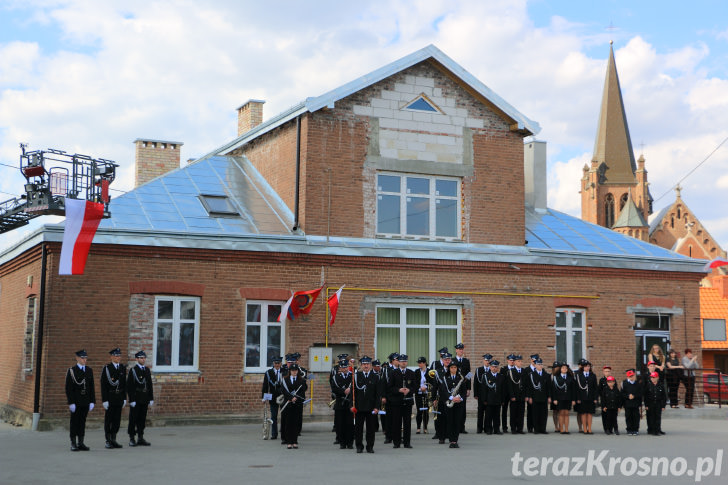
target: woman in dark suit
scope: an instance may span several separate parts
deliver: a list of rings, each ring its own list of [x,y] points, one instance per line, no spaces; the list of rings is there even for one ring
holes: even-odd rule
[[[282,437],[288,449],[298,448],[298,436],[301,430],[303,404],[307,387],[305,379],[299,376],[299,368],[297,364],[293,364],[289,366],[289,375],[284,378],[282,382],[282,389],[284,397],[284,402],[281,414],[282,428]]]
[[[562,363],[560,373],[553,376],[552,386],[551,390],[552,394],[552,401],[558,412],[559,429],[561,434],[569,434],[568,428],[569,424],[569,412],[571,408],[575,403],[575,383],[568,364]]]
[[[585,360],[581,371],[575,374],[575,384],[576,402],[579,407],[578,416],[581,423],[581,429],[584,434],[592,434],[592,422],[596,407],[596,404],[599,398],[598,391],[598,383],[596,377],[591,371],[591,363]]]

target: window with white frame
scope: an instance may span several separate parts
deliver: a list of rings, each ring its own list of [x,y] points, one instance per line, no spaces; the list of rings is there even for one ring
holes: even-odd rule
[[[439,238],[456,239],[460,237],[460,180],[456,178],[437,177],[388,173],[378,173],[377,178],[377,234],[384,235],[417,236],[425,238]]]
[[[263,372],[272,366],[272,358],[283,355],[284,349],[284,326],[279,320],[283,303],[276,301],[249,301],[246,306],[245,372]]]
[[[584,309],[568,309],[560,308],[556,310],[555,326],[556,342],[555,348],[556,352],[556,359],[560,362],[565,362],[573,366],[581,359],[586,357],[586,342],[585,333],[586,323],[585,319],[586,313]]]
[[[461,335],[460,318],[461,310],[460,306],[420,305],[409,304],[399,305],[382,304],[377,306],[376,317],[376,338],[375,343],[376,357],[383,362],[387,361],[388,355],[394,352],[407,354],[409,358],[409,364],[414,367],[418,357],[425,356],[429,362],[439,356],[438,349],[445,347],[452,349],[460,341]]]
[[[154,368],[156,372],[163,371],[196,371],[198,367],[199,329],[199,315],[200,301],[197,297],[156,296],[155,301],[154,346]]]

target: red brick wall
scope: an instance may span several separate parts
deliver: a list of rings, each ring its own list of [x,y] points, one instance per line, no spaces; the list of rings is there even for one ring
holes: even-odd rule
[[[510,352],[539,353],[548,361],[554,359],[554,308],[582,296],[599,297],[587,300],[587,356],[598,366],[609,362],[618,374],[634,363],[633,316],[626,311],[638,301],[672,301],[686,313],[672,320],[672,346],[700,348],[698,285],[701,275],[644,271],[577,268],[519,264],[517,273],[503,263],[310,256],[270,253],[101,246],[93,245],[84,276],[57,276],[58,246],[49,254],[46,335],[47,366],[45,370],[43,416],[61,416],[66,412],[63,385],[66,368],[74,363],[73,352],[84,347],[89,353],[89,364],[97,373],[108,358],[108,350],[118,345],[130,357],[140,345],[151,350],[151,335],[134,335],[134,328],[145,318],[152,322],[153,295],[130,295],[128,283],[142,281],[146,276],[204,285],[200,316],[199,374],[155,374],[156,414],[220,414],[259,413],[260,374],[247,375],[243,366],[245,304],[240,288],[309,289],[319,286],[323,265],[328,286],[334,288],[346,283],[336,323],[329,334],[329,344],[358,343],[360,354],[374,355],[374,321],[377,301],[433,302],[463,305],[462,336],[468,355],[476,360],[486,351],[500,357]],[[309,316],[286,326],[286,352],[300,351],[303,365],[308,366],[308,348],[325,340],[323,295]],[[2,275],[3,319],[7,309],[22,321],[25,271]],[[32,389],[19,381],[17,367],[8,378],[8,365],[1,370],[0,403],[5,403],[9,392],[14,406],[32,410]],[[13,334],[3,325],[3,351],[19,363],[22,338],[21,324]],[[317,406],[328,400],[324,375],[316,390]],[[11,290],[20,280],[20,293],[14,297]],[[428,293],[394,291],[426,289]],[[374,288],[382,291],[359,291],[354,288]]]

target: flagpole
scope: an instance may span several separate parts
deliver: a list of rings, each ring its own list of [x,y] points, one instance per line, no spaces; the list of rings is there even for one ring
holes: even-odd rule
[[[326,291],[325,306],[325,347],[326,349],[328,347],[329,325],[328,323],[329,319],[329,307],[328,303],[329,293],[329,287],[326,287]]]

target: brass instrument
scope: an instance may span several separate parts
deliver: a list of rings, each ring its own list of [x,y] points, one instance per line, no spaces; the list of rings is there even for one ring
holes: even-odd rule
[[[329,408],[332,408],[336,402],[336,398],[332,399],[327,405]]]
[[[434,369],[432,369],[428,371],[428,378],[429,376],[432,380],[433,379],[436,377],[437,373],[438,372]]]
[[[270,439],[271,431],[271,427],[273,420],[268,416],[269,402],[264,400],[263,408],[264,406],[263,419],[263,439],[266,440]]]
[[[464,377],[460,376],[460,380],[453,390],[451,392],[451,396],[449,397],[454,397],[458,395],[459,390],[461,386],[465,381]],[[452,408],[455,404],[455,402],[451,399],[449,399],[446,403],[447,408]]]

